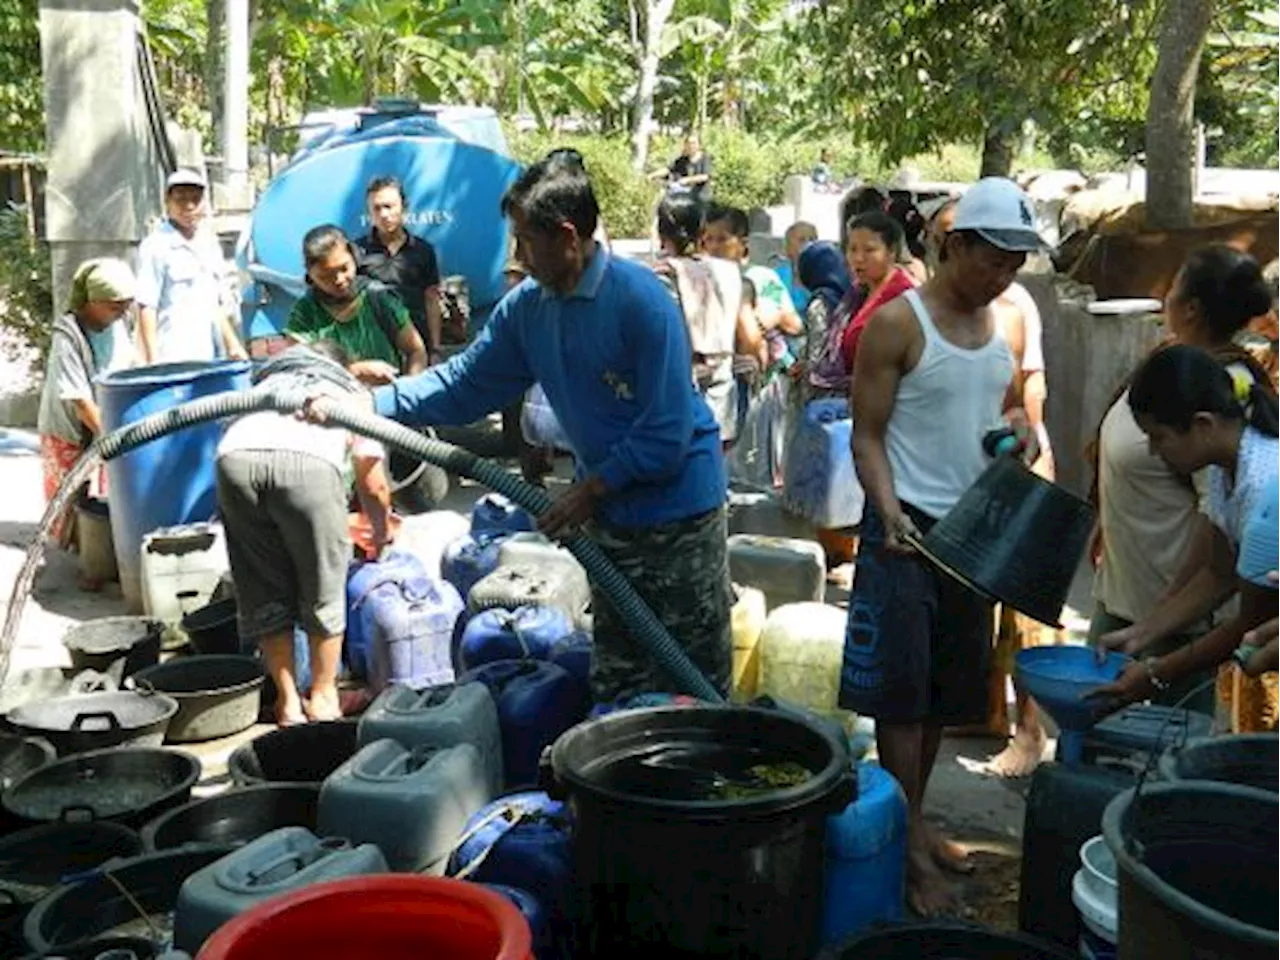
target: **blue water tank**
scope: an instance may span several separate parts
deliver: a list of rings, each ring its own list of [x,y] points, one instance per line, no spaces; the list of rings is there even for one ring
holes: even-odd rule
[[[261,193],[240,242],[236,260],[253,280],[242,296],[242,318],[247,338],[271,337],[283,330],[293,303],[305,292],[301,244],[306,232],[317,225],[334,222],[355,239],[371,230],[365,203],[367,184],[376,176],[396,176],[405,186],[407,228],[433,244],[443,276],[460,275],[466,278],[474,318],[483,318],[505,292],[503,270],[509,251],[508,229],[499,207],[502,196],[521,168],[508,154],[493,111],[462,112],[449,108],[426,108],[407,113],[403,110],[363,111],[342,118],[311,139]]]
[[[877,764],[862,763],[857,766],[858,791],[856,799],[839,814],[828,818],[822,930],[823,944],[833,944],[875,923],[897,921],[902,918],[905,892],[905,872],[907,807],[904,793],[895,778]]]
[[[124,598],[131,611],[142,612],[140,578],[142,537],[159,528],[209,520],[217,510],[214,469],[216,448],[222,433],[221,423],[213,422],[171,433],[110,461],[107,466],[111,526]],[[246,362],[224,362],[163,364],[115,371],[97,379],[97,394],[106,433],[195,399],[249,387],[250,365]]]

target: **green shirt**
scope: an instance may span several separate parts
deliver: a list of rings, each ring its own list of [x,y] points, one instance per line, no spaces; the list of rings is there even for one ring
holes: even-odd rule
[[[411,318],[406,308],[392,293],[365,289],[357,297],[357,307],[346,320],[337,320],[311,293],[299,299],[291,310],[285,332],[308,343],[324,340],[336,342],[346,350],[352,361],[375,360],[386,361],[399,371],[403,366],[403,358],[397,345],[387,337],[384,328],[394,325],[397,332],[411,326]],[[378,310],[383,310],[385,319],[379,323]]]

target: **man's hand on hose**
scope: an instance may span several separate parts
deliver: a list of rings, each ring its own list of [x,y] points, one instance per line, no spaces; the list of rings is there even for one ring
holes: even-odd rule
[[[329,420],[329,411],[340,407],[349,409],[351,412],[366,415],[374,414],[374,403],[372,393],[362,392],[339,399],[330,394],[319,394],[308,397],[297,415],[302,419],[318,425],[326,425]]]
[[[902,554],[912,554],[916,552],[915,543],[924,539],[917,526],[909,515],[900,510],[895,514],[886,515],[885,523],[886,531],[885,548],[892,552]]]
[[[582,525],[593,519],[601,500],[607,492],[602,481],[597,477],[589,477],[572,485],[554,501],[551,507],[539,520],[539,529],[547,536],[553,538],[566,538],[579,535]]]

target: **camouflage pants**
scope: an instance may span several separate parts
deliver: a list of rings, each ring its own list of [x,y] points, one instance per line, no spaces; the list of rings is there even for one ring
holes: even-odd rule
[[[730,610],[732,603],[727,557],[726,512],[721,508],[691,518],[642,530],[618,530],[598,526],[592,537],[702,672],[720,692],[727,692],[732,650]],[[639,643],[603,593],[593,585],[592,595],[594,651],[591,669],[592,694],[598,704],[645,692],[683,692]]]

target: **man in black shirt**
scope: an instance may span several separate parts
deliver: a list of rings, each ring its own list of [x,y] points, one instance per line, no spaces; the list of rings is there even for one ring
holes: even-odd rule
[[[702,150],[697,133],[691,133],[685,139],[683,153],[673,161],[668,170],[669,180],[669,188],[681,188],[691,191],[694,197],[705,204],[711,198],[711,156]]]
[[[443,319],[440,291],[440,273],[435,252],[430,243],[405,230],[405,199],[402,184],[394,177],[376,177],[367,188],[367,204],[372,227],[368,235],[356,241],[360,254],[359,272],[381,282],[396,292],[402,300],[427,348],[429,363],[434,364],[440,361]]]

